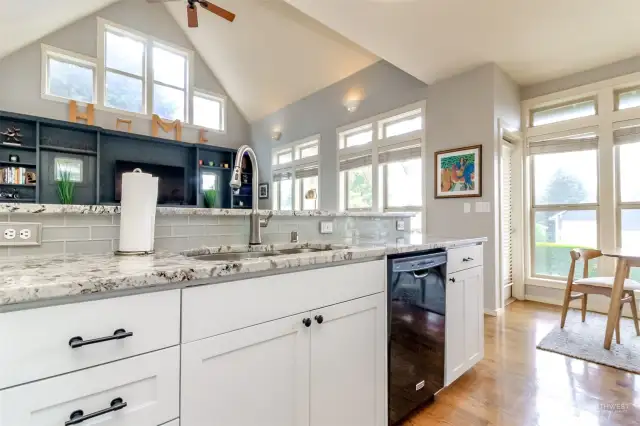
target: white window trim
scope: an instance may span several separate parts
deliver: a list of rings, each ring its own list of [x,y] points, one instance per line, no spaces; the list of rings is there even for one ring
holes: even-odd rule
[[[292,142],[278,145],[273,147],[271,153],[272,170],[271,175],[271,187],[275,188],[273,176],[276,172],[290,172],[292,175],[292,210],[296,210],[298,204],[302,209],[304,193],[300,184],[300,192],[296,191],[296,171],[310,166],[317,166],[318,170],[318,183],[320,183],[321,172],[320,161],[320,154],[303,158],[296,159],[296,150],[303,147],[307,146],[312,142],[317,142],[319,153],[321,141],[321,134],[317,134]],[[292,161],[282,164],[273,164],[273,161],[276,156],[290,150],[292,157]],[[319,187],[317,193],[316,205],[320,207],[321,192]],[[278,211],[280,208],[279,191],[274,191],[277,202]]]
[[[530,99],[522,102],[522,120],[524,124],[525,137],[541,136],[584,128],[595,127],[599,136],[598,155],[598,174],[599,172],[597,217],[598,225],[598,245],[600,249],[608,250],[621,246],[620,206],[626,207],[631,203],[620,203],[616,182],[618,178],[616,170],[617,154],[613,140],[613,130],[627,126],[640,124],[640,107],[629,108],[622,110],[616,110],[616,93],[625,89],[640,85],[640,72],[638,72]],[[597,97],[597,115],[534,127],[529,127],[530,110],[546,105],[588,97]],[[543,287],[564,289],[567,281],[556,277],[548,278],[540,276],[532,276],[531,193],[526,195],[524,209],[529,213],[525,215],[525,284]],[[615,263],[611,258],[604,257],[599,259],[599,274],[606,276],[614,275]],[[525,175],[525,191],[530,191],[531,170],[528,166]]]
[[[384,210],[383,201],[379,199],[381,194],[380,187],[378,152],[379,148],[419,139],[421,144],[423,170],[426,170],[428,162],[426,151],[426,129],[427,125],[426,114],[426,101],[419,101],[381,114],[338,127],[336,131],[336,138],[338,151],[336,169],[338,174],[337,185],[338,198],[342,193],[343,199],[338,201],[338,206],[343,205],[346,211],[374,211],[378,212],[385,211],[393,212],[400,209],[394,208]],[[372,176],[373,206],[369,209],[358,209],[348,208],[347,179],[343,182],[344,188],[340,188],[340,160],[356,153],[372,153]],[[382,137],[384,126],[391,122],[399,121],[420,114],[422,115],[422,129],[415,131],[387,138]],[[369,126],[373,132],[372,143],[350,147],[344,147],[344,136],[363,130]],[[422,187],[422,206],[419,210],[414,207],[408,207],[403,211],[420,211],[422,215],[422,228],[425,233],[427,216],[426,208],[427,192],[426,183]]]
[[[204,126],[194,124],[194,118],[195,110],[192,103],[190,108],[191,114],[189,118],[190,127],[211,131],[220,134],[226,134],[227,126],[227,97],[223,95],[194,87],[192,96],[190,98],[193,103],[193,98],[197,96],[203,98],[219,102],[221,105],[221,129],[216,129]]]
[[[93,68],[93,99],[97,102],[97,94],[98,90],[97,79],[98,72],[97,59],[84,55],[69,51],[45,44],[41,44],[41,98],[47,100],[66,103],[74,99],[48,94],[48,58],[51,57],[59,59],[62,61]],[[81,104],[85,103],[77,101]]]

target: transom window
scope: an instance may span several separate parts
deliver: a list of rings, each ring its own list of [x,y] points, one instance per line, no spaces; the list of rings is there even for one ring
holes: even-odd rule
[[[579,101],[574,101],[557,105],[531,110],[530,122],[532,127],[555,123],[559,122],[583,117],[592,116],[597,114],[597,104],[595,99],[584,99]]]
[[[615,94],[616,110],[622,110],[632,108],[640,106],[640,87],[631,88],[617,91],[616,90]]]
[[[225,99],[222,97],[200,91],[195,91],[193,98],[193,124],[200,126],[209,128],[218,131],[224,131],[225,129],[224,115],[225,105]]]

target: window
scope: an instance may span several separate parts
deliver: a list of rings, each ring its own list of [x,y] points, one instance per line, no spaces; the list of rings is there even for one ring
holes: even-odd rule
[[[632,108],[640,106],[640,87],[634,87],[636,88],[627,89],[615,92],[616,110],[622,110]]]
[[[317,210],[319,205],[319,160],[318,156],[320,140],[318,136],[314,136],[272,149],[273,183],[274,202],[273,207],[277,210]]]
[[[373,141],[373,132],[371,124],[363,126],[343,132],[339,135],[340,148],[346,148],[368,144]]]
[[[373,196],[373,183],[371,166],[367,166],[346,171],[345,181],[346,199],[346,209],[371,209],[373,206],[372,194]]]
[[[201,175],[201,191],[210,190],[218,190],[218,183],[217,181],[218,177],[215,173],[207,172],[203,171]]]
[[[73,182],[81,183],[83,180],[83,161],[80,159],[74,158],[56,157],[54,161],[55,167],[55,180],[61,180],[65,174],[68,175],[69,179]]]
[[[618,245],[627,250],[640,251],[640,185],[637,180],[637,161],[640,156],[640,127],[633,127],[614,131],[614,141],[616,145],[618,168]],[[631,275],[632,279],[640,280],[640,268],[631,268]]]
[[[143,41],[137,37],[107,26],[104,37],[105,78],[104,97],[104,106],[139,113],[145,113],[145,98],[144,93],[146,69],[145,51],[146,47]]]
[[[531,111],[531,126],[537,126],[559,122],[578,118],[596,115],[596,99],[588,99],[586,100],[576,101],[559,105],[537,109]]]
[[[292,174],[290,171],[276,172],[273,178],[273,193],[274,195],[273,210],[293,210],[293,185]]]
[[[195,92],[193,99],[193,124],[218,131],[224,131],[224,99],[213,95],[206,94],[202,92]]]
[[[597,147],[598,137],[592,137],[555,139],[529,142],[529,151],[531,155],[532,230],[533,256],[532,275],[547,277],[567,277],[570,265],[570,250],[576,248],[598,248],[598,162]],[[599,263],[590,261],[590,267],[594,269],[593,274]],[[581,276],[582,270],[576,271],[576,276]]]
[[[43,95],[89,103],[95,103],[95,84],[96,76],[95,63],[90,59],[81,59],[79,55],[42,45],[43,79]]]
[[[152,55],[153,61],[153,112],[162,118],[172,120],[179,120],[185,122],[187,97],[187,67],[188,63],[186,55],[175,50],[160,46],[156,43],[153,47],[153,51]]]
[[[418,109],[383,120],[380,123],[380,133],[385,138],[397,136],[423,129],[423,123],[421,109]]]

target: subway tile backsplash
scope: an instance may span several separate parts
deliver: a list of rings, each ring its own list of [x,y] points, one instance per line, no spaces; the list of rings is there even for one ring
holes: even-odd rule
[[[33,256],[63,254],[93,254],[108,253],[118,249],[120,215],[49,214],[43,215],[19,213],[0,214],[0,222],[31,222],[42,223],[42,245],[37,247],[0,247],[0,257],[15,256]],[[342,241],[356,237],[363,241],[377,241],[405,237],[405,233],[395,230],[395,218],[339,217],[311,217],[273,216],[266,228],[261,229],[264,244],[289,242],[291,231],[298,231],[300,242],[313,241]],[[237,244],[247,244],[249,236],[249,218],[242,216],[157,215],[156,219],[155,242],[155,249],[175,252],[205,246],[213,246]],[[334,234],[319,234],[320,221],[332,220],[334,224]],[[405,229],[410,229],[407,217]]]

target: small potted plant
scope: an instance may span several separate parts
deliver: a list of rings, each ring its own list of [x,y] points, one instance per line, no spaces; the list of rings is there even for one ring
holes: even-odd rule
[[[217,195],[217,191],[213,189],[208,189],[204,191],[204,198],[205,206],[209,208],[215,208],[215,206]]]
[[[71,179],[70,172],[66,171],[62,171],[57,181],[57,191],[59,199],[62,204],[73,204],[74,193],[75,189],[75,183]]]

